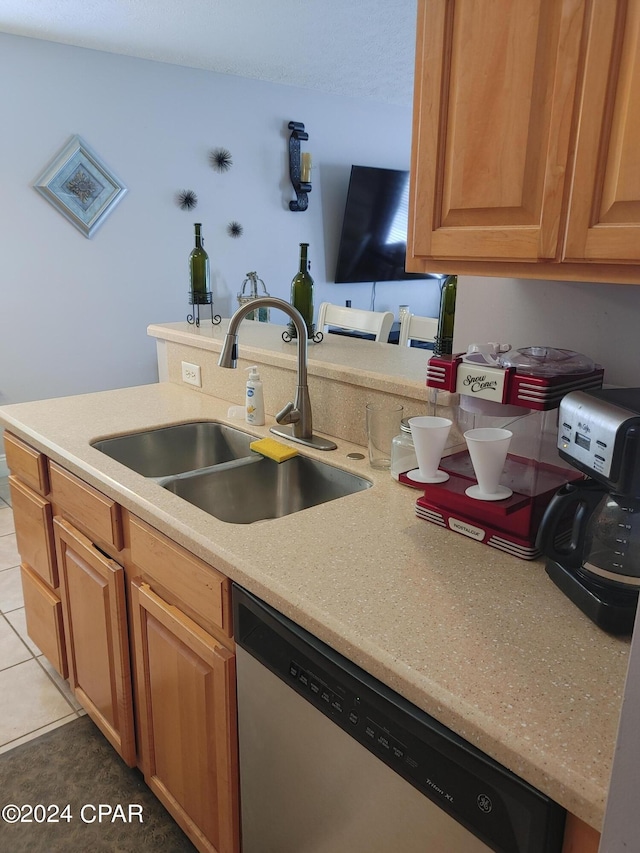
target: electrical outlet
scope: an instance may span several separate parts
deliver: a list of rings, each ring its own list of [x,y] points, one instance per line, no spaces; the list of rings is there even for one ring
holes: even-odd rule
[[[193,385],[200,388],[202,384],[201,377],[201,368],[199,365],[183,361],[181,362],[182,372],[182,379],[185,383]]]

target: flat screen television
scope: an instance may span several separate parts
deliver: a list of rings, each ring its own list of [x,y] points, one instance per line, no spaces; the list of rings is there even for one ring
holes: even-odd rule
[[[338,254],[335,278],[336,283],[399,281],[441,277],[436,275],[406,273],[405,268],[408,217],[409,171],[352,165]]]

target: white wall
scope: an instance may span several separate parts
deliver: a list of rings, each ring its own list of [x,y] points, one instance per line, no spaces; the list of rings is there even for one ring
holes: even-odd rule
[[[495,341],[508,342],[515,348],[534,345],[541,345],[572,349],[589,356],[605,367],[605,383],[640,387],[640,285],[604,284],[460,276],[458,286],[454,343],[456,350],[464,351],[469,343]]]
[[[193,222],[202,221],[219,313],[228,317],[237,306],[236,295],[248,271],[256,270],[272,295],[288,299],[291,279],[297,270],[299,241],[309,242],[317,299],[370,307],[371,285],[328,285],[333,274],[351,164],[408,169],[410,153],[411,109],[313,93],[304,90],[13,36],[0,33],[0,112],[3,128],[0,139],[0,404],[151,382],[157,378],[154,343],[145,335],[148,323],[183,320],[189,311],[187,258],[193,244]],[[70,137],[77,132],[128,187],[127,195],[90,240],[83,236],[32,188],[32,184]],[[289,212],[288,201],[294,197],[288,174],[288,120],[303,121],[311,139],[302,148],[313,153],[313,188],[308,212]],[[375,308],[394,310],[407,302],[416,313],[437,313],[437,285],[432,282],[378,284]],[[207,163],[208,150],[222,145],[231,151],[234,165],[225,175],[214,172]],[[196,211],[184,212],[173,202],[176,190],[193,189],[200,199]],[[225,233],[231,219],[243,224],[244,235],[235,241]]]
[[[331,285],[351,163],[407,169],[410,153],[411,109],[314,93],[305,90],[0,34],[0,114],[3,118],[0,148],[0,404],[156,381],[154,343],[145,335],[148,323],[183,320],[188,312],[187,257],[193,243],[193,221],[202,221],[211,264],[218,312],[228,317],[236,305],[236,295],[248,271],[257,270],[272,295],[288,299],[290,281],[297,268],[299,241],[309,241],[317,304],[324,299],[368,308],[372,285]],[[503,339],[517,346],[545,344],[584,351],[605,366],[607,382],[640,386],[638,343],[640,287],[488,278],[460,277],[456,325],[456,349],[475,341]],[[31,188],[34,180],[73,134],[81,134],[126,184],[130,192],[89,241]],[[313,185],[308,212],[290,213],[286,123],[291,119],[305,122],[314,161]],[[437,285],[432,282],[378,284],[375,308],[397,311],[398,304],[408,303],[415,313],[437,314]],[[210,169],[206,154],[216,145],[230,149],[235,165],[223,176]],[[197,191],[200,200],[195,212],[182,212],[174,203],[174,193],[183,187]],[[231,219],[243,224],[244,236],[234,241],[224,230]]]

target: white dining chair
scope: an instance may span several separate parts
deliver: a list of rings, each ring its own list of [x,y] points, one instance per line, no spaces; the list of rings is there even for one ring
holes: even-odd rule
[[[324,302],[318,308],[317,331],[324,332],[325,326],[332,326],[337,328],[373,334],[376,341],[387,343],[394,318],[393,312],[380,312],[340,306],[328,302]]]
[[[438,322],[438,318],[431,317],[427,317],[406,313],[401,316],[399,338],[399,346],[409,346],[412,341],[425,342],[429,343],[434,342],[437,332]]]

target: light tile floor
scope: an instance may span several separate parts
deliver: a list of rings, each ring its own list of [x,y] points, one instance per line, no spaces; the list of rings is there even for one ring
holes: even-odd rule
[[[17,547],[7,478],[0,478],[0,754],[48,731],[73,720],[84,713],[67,684],[58,674],[27,635],[19,567],[20,561]]]

